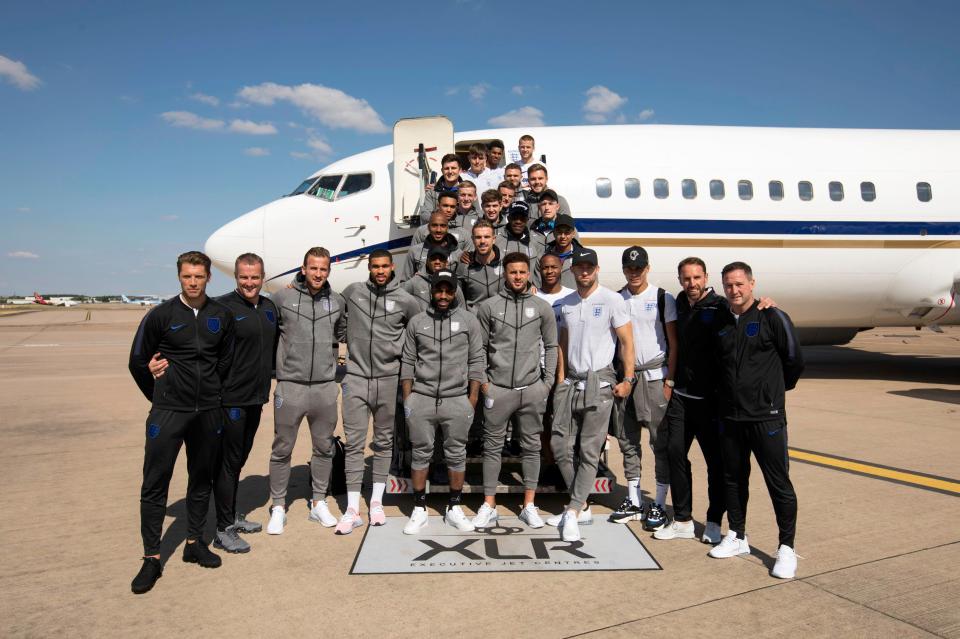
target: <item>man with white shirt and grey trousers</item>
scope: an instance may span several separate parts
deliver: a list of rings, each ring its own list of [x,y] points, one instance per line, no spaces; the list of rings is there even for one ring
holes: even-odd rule
[[[548,519],[547,523],[558,526],[563,541],[580,540],[579,523],[592,523],[592,516],[585,504],[595,482],[598,463],[606,437],[614,398],[627,398],[636,382],[634,374],[635,360],[631,325],[625,302],[619,294],[598,284],[599,270],[597,252],[588,248],[581,248],[574,254],[572,269],[576,278],[577,290],[559,302],[559,353],[554,401],[551,447],[570,494],[570,502],[562,514]],[[614,357],[618,354],[622,364],[623,376],[619,383],[613,367]],[[579,466],[574,466],[574,447],[579,438]]]
[[[609,519],[621,524],[633,520],[642,520],[647,530],[658,530],[666,524],[667,518],[664,506],[670,482],[670,469],[667,451],[665,427],[661,427],[672,392],[678,352],[676,332],[676,303],[673,295],[647,282],[650,267],[647,251],[639,246],[631,246],[622,253],[622,268],[627,284],[619,291],[626,302],[632,325],[637,381],[630,396],[616,405],[612,422],[624,460],[624,470],[628,487],[628,495]],[[644,516],[640,494],[641,458],[640,434],[642,426],[647,428],[655,460],[656,497]]]

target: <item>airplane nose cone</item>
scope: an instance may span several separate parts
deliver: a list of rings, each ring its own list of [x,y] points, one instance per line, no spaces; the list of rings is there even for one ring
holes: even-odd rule
[[[263,255],[263,228],[265,215],[262,207],[242,216],[226,224],[213,233],[207,240],[205,244],[205,252],[211,259],[216,267],[222,271],[232,275],[236,257],[244,253],[251,252]]]

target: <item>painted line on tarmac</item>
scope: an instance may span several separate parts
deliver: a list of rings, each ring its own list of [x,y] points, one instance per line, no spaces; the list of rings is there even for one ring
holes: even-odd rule
[[[792,460],[850,473],[939,493],[960,497],[960,480],[893,467],[863,461],[809,450],[794,448],[789,448],[789,455]]]

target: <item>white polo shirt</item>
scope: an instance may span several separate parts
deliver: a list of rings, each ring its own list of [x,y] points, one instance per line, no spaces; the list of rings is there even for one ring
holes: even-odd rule
[[[567,329],[567,339],[566,364],[569,374],[584,378],[588,372],[601,370],[613,363],[617,339],[615,330],[629,323],[630,317],[624,300],[618,293],[599,285],[587,298],[581,298],[579,293],[575,291],[559,301],[558,329]]]
[[[659,288],[648,284],[644,290],[636,295],[632,295],[626,286],[620,292],[627,305],[632,325],[636,365],[641,366],[665,355],[667,350],[667,340],[659,317],[657,299]],[[666,291],[664,297],[664,322],[675,322],[677,318],[675,297]],[[642,371],[647,380],[663,379],[668,371],[665,360],[664,366],[659,369]]]
[[[486,168],[479,174],[474,174],[471,169],[461,173],[461,179],[473,182],[476,187],[478,202],[483,192],[490,189],[496,189],[499,184],[502,180],[502,173],[500,173],[500,179],[497,179],[498,173],[494,170]]]

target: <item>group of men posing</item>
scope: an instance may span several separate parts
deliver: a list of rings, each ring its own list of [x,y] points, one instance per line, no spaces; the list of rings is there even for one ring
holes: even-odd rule
[[[235,263],[236,291],[215,300],[205,296],[211,261],[199,251],[181,254],[177,264],[182,293],[149,311],[136,333],[130,357],[130,372],[153,405],[147,419],[141,514],[144,561],[131,586],[135,594],[149,591],[162,573],[160,546],[169,483],[180,447],[186,444],[188,534],[182,560],[216,568],[222,561],[202,540],[210,493],[214,494],[218,519],[214,546],[235,554],[251,550],[239,534],[262,529],[236,510],[238,483],[275,376],[275,432],[270,461],[271,506],[267,534],[284,532],[291,455],[301,422],[307,420],[312,438],[310,519],[343,535],[362,525],[360,502],[367,434],[372,416],[372,487],[368,504],[369,525],[386,524],[382,502],[393,449],[398,392],[409,437],[414,508],[402,532],[414,535],[427,525],[426,484],[435,445],[442,450],[451,490],[443,521],[461,532],[495,525],[498,517],[495,498],[508,424],[521,449],[525,497],[518,517],[529,527],[557,526],[564,541],[580,540],[580,526],[593,523],[589,498],[608,431],[618,437],[629,493],[611,517],[614,522],[638,520],[659,539],[693,538],[691,472],[687,452],[696,437],[708,463],[709,505],[702,541],[714,545],[709,554],[720,559],[750,552],[745,530],[751,451],[758,461],[774,505],[781,540],[773,576],[794,577],[797,499],[788,476],[785,394],[803,372],[802,356],[787,314],[754,297],[751,267],[736,261],[722,270],[725,299],[709,289],[704,261],[691,256],[677,266],[682,292],[677,298],[647,282],[650,267],[646,251],[637,245],[622,252],[623,287],[618,293],[600,285],[598,253],[577,243],[573,219],[557,211],[561,198],[541,188],[537,218],[529,223],[529,203],[511,200],[506,233],[496,235],[486,191],[483,217],[468,218],[461,205],[464,181],[458,181],[454,201],[446,195],[452,185],[434,186],[435,205],[424,240],[414,244],[398,270],[389,251],[375,250],[367,257],[368,279],[335,293],[329,281],[331,255],[322,246],[307,250],[301,271],[290,287],[269,298],[260,294],[264,279],[263,260],[252,253],[239,256]],[[467,442],[475,412],[482,411],[484,502],[472,519],[461,509]],[[571,496],[563,512],[543,520],[535,502],[541,466],[541,435],[549,432],[550,450]],[[342,391],[347,507],[338,520],[326,501],[332,466],[338,398]],[[647,427],[655,459],[656,497],[645,509],[640,496],[640,428]],[[337,382],[338,344],[347,344],[346,376]],[[471,246],[449,232],[451,227],[470,231]],[[675,515],[669,521],[664,505],[670,491]],[[720,523],[727,511],[729,532],[721,537]],[[528,182],[538,180],[538,169],[528,166]],[[530,242],[535,227],[545,241]]]

